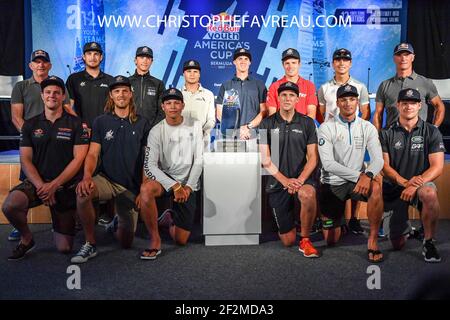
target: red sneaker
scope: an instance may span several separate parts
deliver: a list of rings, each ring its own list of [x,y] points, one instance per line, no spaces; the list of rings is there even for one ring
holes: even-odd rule
[[[311,258],[318,258],[319,256],[319,254],[317,250],[313,245],[309,238],[303,238],[299,243],[299,251],[303,253],[304,257]]]

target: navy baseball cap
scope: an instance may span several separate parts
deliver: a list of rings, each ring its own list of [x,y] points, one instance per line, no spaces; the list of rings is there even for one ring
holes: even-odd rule
[[[114,77],[113,81],[109,86],[109,90],[112,91],[115,87],[120,86],[127,86],[131,88],[131,84],[129,79],[126,77],[121,75],[117,75],[119,76]]]
[[[183,102],[184,102],[184,100],[183,95],[181,91],[175,88],[169,88],[162,93],[161,99],[162,103],[163,103],[168,100],[172,99],[179,100]]]
[[[294,58],[300,60],[300,55],[298,51],[296,49],[292,48],[287,48],[289,49],[284,50],[282,54],[282,61],[283,61],[289,58]]]
[[[394,55],[395,55],[401,52],[408,52],[412,54],[414,54],[414,50],[411,44],[407,43],[399,43],[394,49]]]
[[[39,49],[34,51],[33,51],[31,55],[31,61],[35,61],[36,59],[40,58],[48,62],[50,62],[50,58],[48,53],[46,51]]]
[[[251,62],[252,58],[250,51],[244,48],[240,48],[235,50],[233,56],[233,61],[237,59],[240,56],[247,56]]]
[[[142,47],[138,47],[136,51],[136,57],[141,56],[149,56],[147,57],[153,58],[153,52],[151,48],[146,46],[140,46]]]
[[[100,44],[96,42],[89,42],[85,44],[83,48],[83,53],[90,51],[96,51],[102,54],[103,52],[103,51]]]
[[[299,93],[299,90],[298,85],[292,82],[288,81],[280,85],[277,91],[278,93],[279,94],[284,91],[288,90],[293,91],[295,92],[298,97]]]
[[[356,87],[348,84],[339,87],[336,94],[337,98],[338,98],[346,96],[353,96],[358,97],[359,95]]]
[[[408,88],[404,89],[399,92],[397,101],[399,102],[402,101],[413,101],[420,102],[421,100],[420,92],[418,90],[411,88]]]
[[[49,86],[50,85],[55,85],[61,88],[64,94],[65,92],[65,86],[64,81],[60,78],[56,76],[49,76],[40,83],[41,91],[43,91],[45,87]]]
[[[344,48],[342,48],[334,51],[333,56],[333,60],[339,59],[343,59],[352,60],[352,56],[350,51]]]
[[[183,72],[189,69],[196,69],[200,71],[201,69],[199,62],[195,60],[189,60],[185,62],[184,61],[183,68]]]

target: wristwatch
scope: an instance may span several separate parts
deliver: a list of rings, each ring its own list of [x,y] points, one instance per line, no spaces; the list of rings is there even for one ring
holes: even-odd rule
[[[374,176],[372,172],[368,171],[366,171],[365,174],[367,176],[372,180],[373,180]]]
[[[252,129],[254,127],[250,121],[249,123],[246,124],[248,125],[246,125],[248,129]]]

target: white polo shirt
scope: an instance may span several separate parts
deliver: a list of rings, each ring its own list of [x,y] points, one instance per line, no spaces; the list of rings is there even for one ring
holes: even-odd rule
[[[337,83],[334,78],[325,83],[319,88],[318,95],[319,105],[326,107],[325,121],[335,117],[339,114],[339,109],[336,104],[336,93],[338,88],[343,85],[349,84],[353,86],[357,89],[359,96],[359,105],[364,105],[369,103],[369,98],[368,91],[365,85],[359,81],[351,77],[346,83],[342,84]],[[359,107],[357,110],[357,115],[359,112]]]
[[[187,90],[185,85],[181,90],[183,95],[185,106],[182,115],[185,117],[189,117],[196,120],[200,121],[203,131],[203,135],[210,134],[211,129],[215,126],[215,106],[214,101],[215,101],[213,93],[209,90],[202,87],[200,83],[197,91],[193,93]]]

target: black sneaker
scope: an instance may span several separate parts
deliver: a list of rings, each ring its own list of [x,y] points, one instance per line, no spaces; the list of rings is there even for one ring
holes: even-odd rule
[[[87,262],[90,258],[97,256],[97,253],[96,246],[91,244],[88,242],[86,242],[75,256],[71,258],[71,262],[74,263],[83,263]]]
[[[364,233],[364,229],[362,228],[359,220],[355,218],[351,218],[349,221],[348,226],[349,229],[352,233],[357,234],[362,234]]]
[[[9,258],[8,256],[8,260],[13,261],[15,261],[23,259],[27,253],[31,252],[34,248],[35,247],[35,243],[33,239],[32,239],[28,245],[24,245],[21,241],[19,244],[13,251],[12,255]]]
[[[424,240],[423,243],[422,253],[426,262],[436,263],[441,262],[441,258],[434,244],[435,240],[431,239],[427,240]]]

